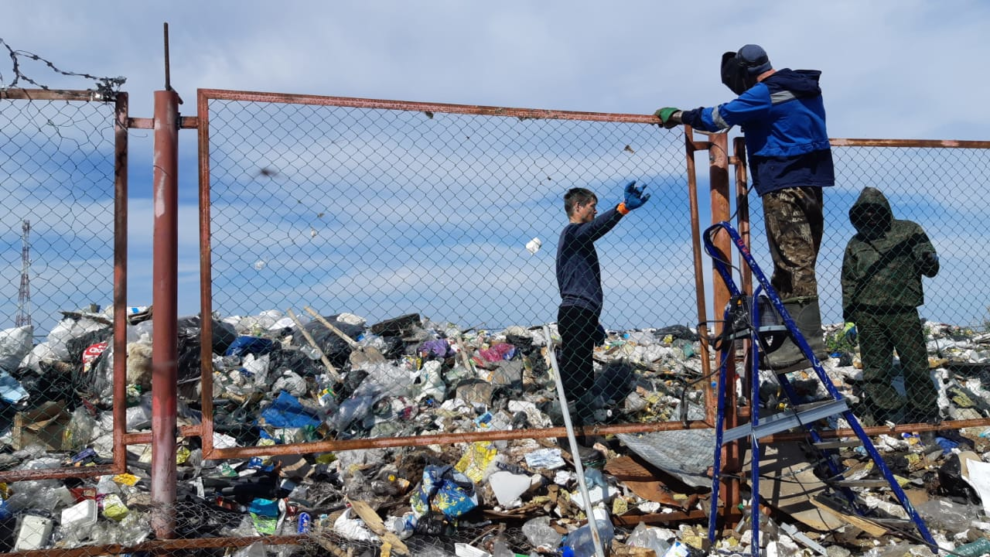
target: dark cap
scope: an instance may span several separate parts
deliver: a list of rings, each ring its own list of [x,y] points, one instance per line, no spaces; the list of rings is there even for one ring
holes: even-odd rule
[[[738,56],[743,63],[750,75],[758,75],[772,69],[772,66],[765,50],[758,45],[752,44],[746,44],[738,52]]]

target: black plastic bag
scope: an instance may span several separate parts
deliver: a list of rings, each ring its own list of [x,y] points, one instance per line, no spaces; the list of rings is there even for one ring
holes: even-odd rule
[[[341,367],[347,364],[351,351],[349,344],[321,323],[315,320],[304,326],[317,345],[335,367]],[[365,331],[363,327],[342,322],[337,320],[339,314],[324,318],[342,332],[354,341]],[[293,345],[302,346],[310,346],[302,334],[293,336]]]

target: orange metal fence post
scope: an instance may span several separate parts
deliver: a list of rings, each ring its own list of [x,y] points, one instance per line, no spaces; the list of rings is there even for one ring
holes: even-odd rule
[[[177,360],[177,227],[178,115],[179,96],[173,91],[156,91],[154,113],[154,184],[153,303],[154,303],[152,365],[152,478],[151,495],[155,507],[152,517],[152,525],[158,539],[167,539],[174,536],[176,511],[175,507],[177,475],[176,464]]]
[[[730,196],[728,166],[728,140],[726,134],[710,134],[709,161],[711,208],[712,223],[726,221],[730,219]],[[734,351],[730,348],[726,358],[725,421],[724,428],[731,429],[738,425],[738,414],[736,384],[737,377]],[[718,274],[713,272],[713,300],[715,316],[715,335],[721,334],[725,325],[722,320],[724,309],[730,300],[727,286]],[[724,517],[728,518],[740,500],[739,480],[733,477],[723,476],[724,510]],[[730,474],[738,473],[743,468],[739,441],[724,445],[723,469]],[[723,234],[714,238],[716,246],[723,254],[731,254],[731,246],[728,236]],[[713,501],[713,507],[718,503]]]
[[[685,136],[686,167],[692,238],[692,249],[698,318],[698,332],[703,376],[707,378],[703,381],[703,388],[705,408],[705,419],[708,424],[714,424],[716,419],[716,407],[715,394],[710,377],[711,371],[711,365],[708,338],[706,301],[701,240],[700,219],[698,202],[696,168],[694,157],[695,152],[707,148],[708,143],[694,142],[693,131],[689,126],[684,126]]]

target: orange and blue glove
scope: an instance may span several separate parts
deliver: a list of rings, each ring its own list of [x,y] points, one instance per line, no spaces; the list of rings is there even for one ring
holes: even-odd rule
[[[624,196],[624,201],[616,208],[620,213],[624,215],[633,210],[640,207],[649,200],[650,194],[644,192],[646,185],[637,188],[635,180],[625,185]]]

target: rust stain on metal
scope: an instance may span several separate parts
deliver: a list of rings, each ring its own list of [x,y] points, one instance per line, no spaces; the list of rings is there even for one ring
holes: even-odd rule
[[[212,261],[210,208],[211,204],[210,189],[210,169],[209,98],[206,94],[206,90],[200,89],[197,93],[198,139],[199,185],[200,273],[200,285],[201,315],[212,315],[213,310],[212,285]],[[201,344],[201,406],[202,412],[201,435],[202,452],[205,459],[214,453],[213,438],[214,434],[213,405],[212,341]],[[202,334],[201,339],[212,339],[212,319],[203,319],[201,328]]]
[[[437,444],[452,444],[479,441],[522,439],[555,438],[566,436],[566,430],[563,426],[558,428],[528,429],[402,437],[362,439],[341,441],[326,441],[305,444],[215,449],[208,454],[204,451],[204,458],[213,459],[244,458],[255,456],[304,454],[318,452],[327,452],[379,448],[422,446]],[[711,424],[701,421],[688,422],[687,428],[680,422],[663,422],[648,424],[625,424],[595,427],[576,428],[576,433],[604,435],[622,433],[640,433],[689,429],[711,429]]]
[[[501,107],[432,103],[355,98],[240,91],[209,89],[200,89],[199,94],[207,99],[253,102],[284,103],[357,108],[411,111],[436,114],[440,113],[508,117],[514,117],[526,119],[552,119],[646,124],[656,125],[659,121],[655,115],[619,114]]]
[[[154,118],[128,118],[128,128],[135,129],[154,129]]]
[[[31,480],[77,478],[84,478],[121,473],[112,465],[99,465],[90,467],[44,469],[18,470],[4,471],[0,472],[0,481],[5,482],[11,482]]]
[[[952,148],[975,149],[990,149],[990,141],[944,140],[921,140],[899,139],[865,139],[831,138],[829,143],[834,147],[883,147],[906,148]]]
[[[114,262],[114,323],[127,323],[127,294],[128,170],[128,94],[121,93],[117,96],[115,110],[115,183]],[[113,391],[114,401],[126,401],[126,384],[127,346],[126,327],[114,327],[113,337],[114,353],[121,356],[114,358],[112,374],[114,379]],[[124,442],[126,430],[126,404],[114,404],[112,409],[113,421],[113,465],[115,474],[126,470],[126,448]]]

